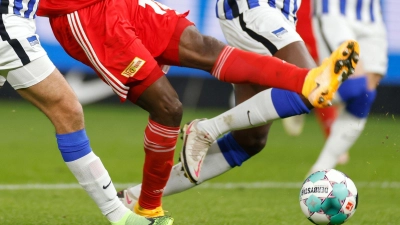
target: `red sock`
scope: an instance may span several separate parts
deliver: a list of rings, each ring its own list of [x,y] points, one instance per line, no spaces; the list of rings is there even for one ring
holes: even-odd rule
[[[279,59],[275,57],[267,56],[245,51],[228,46],[226,46],[221,52],[212,70],[212,75],[222,81],[232,83],[250,83],[257,84],[268,87],[273,87],[292,91],[301,94],[304,81],[309,69],[303,69]]]
[[[333,106],[332,107],[322,108],[315,108],[315,113],[317,117],[317,118],[321,125],[325,135],[325,137],[328,137],[330,133],[330,129],[332,124],[336,118],[337,116],[337,108]]]
[[[139,200],[139,205],[146,209],[154,209],[157,207],[161,206],[161,199],[163,191],[169,178],[171,169],[173,165],[174,153],[175,148],[179,131],[179,127],[168,127],[157,123],[150,119],[145,130],[144,144],[145,154],[146,152],[143,172],[143,176],[141,194]]]

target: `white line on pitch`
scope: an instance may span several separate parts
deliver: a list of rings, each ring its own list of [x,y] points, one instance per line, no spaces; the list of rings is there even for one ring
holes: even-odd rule
[[[283,189],[295,189],[300,188],[302,183],[298,182],[253,182],[231,183],[218,183],[208,182],[200,185],[196,188],[209,189],[242,189],[240,188],[249,189],[272,189],[276,188]],[[78,184],[72,183],[64,183],[62,184],[0,184],[0,190],[28,190],[41,189],[45,190],[56,189],[78,189],[82,187]],[[370,188],[393,189],[400,189],[400,182],[383,181],[381,182],[355,182],[357,188]],[[135,185],[134,183],[116,183],[115,186],[116,188],[121,189]]]

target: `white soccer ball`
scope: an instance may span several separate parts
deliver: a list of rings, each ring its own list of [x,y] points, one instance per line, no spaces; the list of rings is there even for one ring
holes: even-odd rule
[[[301,209],[305,216],[313,223],[319,225],[333,225],[342,224],[350,218],[355,213],[358,203],[358,193],[355,185],[353,181],[343,173],[334,169],[319,171],[312,174],[305,180],[300,191],[299,200]]]

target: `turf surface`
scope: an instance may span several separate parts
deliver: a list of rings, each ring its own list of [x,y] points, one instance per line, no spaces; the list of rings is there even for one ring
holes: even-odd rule
[[[300,183],[319,153],[324,141],[321,131],[313,115],[308,115],[304,133],[298,137],[290,137],[285,134],[279,121],[276,121],[272,127],[266,149],[244,165],[198,187],[164,199],[164,207],[175,219],[177,225],[193,225],[208,224],[212,225],[275,224],[280,225],[291,224],[306,225],[311,223],[305,219],[299,207],[298,196],[300,188],[295,185]],[[79,188],[56,189],[52,188],[34,189],[30,184],[76,184],[75,180],[63,162],[57,148],[54,131],[49,120],[30,104],[1,101],[0,106],[0,138],[0,225],[56,225],[60,224],[71,225],[108,225],[107,221],[84,191]],[[336,167],[350,176],[358,187],[360,202],[356,214],[346,224],[381,225],[400,224],[400,171],[400,135],[399,122],[395,115],[371,115],[365,130],[351,151],[350,164]],[[142,149],[143,131],[147,121],[147,114],[138,107],[126,105],[95,105],[85,106],[86,125],[93,150],[103,161],[115,183],[123,184],[140,182],[144,155]],[[183,122],[196,118],[215,116],[223,110],[197,110],[185,109]],[[10,188],[11,183],[23,189]],[[178,155],[181,143],[179,140],[176,155]]]

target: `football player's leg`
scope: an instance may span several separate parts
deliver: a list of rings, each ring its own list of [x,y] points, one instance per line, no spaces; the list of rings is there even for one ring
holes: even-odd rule
[[[295,94],[276,89],[262,92],[231,110],[208,121],[195,120],[187,128],[184,137],[185,144],[181,155],[188,177],[194,182],[198,182],[203,159],[210,144],[220,135],[228,131],[258,126],[274,119],[297,115],[308,112],[309,101],[314,105],[318,106],[330,104],[330,101],[311,99],[303,102],[300,97]],[[221,80],[236,83],[241,79],[248,77],[253,80],[246,80],[247,84],[252,82],[266,86],[274,86],[276,83],[260,83],[255,81],[269,72],[288,81],[295,79],[296,73],[291,70],[275,70],[278,64],[273,63],[269,66],[269,61],[284,62],[275,57],[265,56],[254,53],[248,53],[253,49],[247,49],[247,52],[227,47],[214,39],[200,35],[194,27],[188,27],[183,33],[181,38],[180,53],[181,65],[203,69],[209,71]],[[358,52],[358,46],[354,41],[347,46],[341,46],[322,67],[311,71],[306,80],[312,80],[321,74],[325,74],[320,82],[322,86],[326,85],[330,86],[332,80],[334,88],[326,89],[330,100],[340,83],[337,78],[352,72],[358,54],[353,54],[355,48]],[[268,39],[251,30],[240,21],[240,26],[238,30],[248,36],[247,38],[258,44],[260,48],[266,48],[269,53],[282,58],[289,62],[294,62],[299,55],[292,53],[295,51],[308,54],[306,48],[293,28],[288,25],[284,29],[290,36],[286,43],[278,42],[277,46],[264,45],[259,43],[260,38],[264,38],[269,43]],[[279,115],[271,105],[283,99],[298,103],[285,105],[290,107],[280,107]],[[306,84],[300,93],[306,92],[305,97],[320,95],[314,91],[315,86]],[[304,68],[314,68],[312,57],[308,56],[305,63],[296,63]],[[339,70],[334,68],[341,57],[349,67],[344,70],[338,66]],[[290,64],[293,70],[304,70],[289,63],[279,64],[281,69]],[[263,71],[264,65],[268,66],[269,71]],[[293,41],[290,47],[282,48]],[[234,78],[227,81],[224,76]],[[237,32],[233,31],[233,36],[237,36]],[[267,102],[270,104],[258,104],[261,102]],[[266,80],[274,79],[267,76]],[[243,46],[243,43],[238,43],[238,46]],[[240,16],[237,20],[244,20]],[[190,36],[191,43],[188,42]],[[197,148],[192,149],[193,145]],[[279,40],[280,36],[275,38]]]
[[[254,119],[254,121],[246,119],[247,120],[234,120],[234,123],[230,123],[226,125],[230,126],[222,129],[215,128],[214,130],[207,131],[211,134],[211,138],[215,138],[224,133],[230,130],[235,129],[242,129],[248,127],[259,125],[266,122],[264,118],[260,117]],[[255,102],[256,100],[254,99],[265,99],[272,94],[266,92],[262,94],[260,92],[259,96],[256,96],[253,98]],[[302,45],[303,52],[307,53],[306,49],[303,44],[299,44],[293,43],[291,47],[289,47],[289,49],[294,48],[295,45]],[[292,114],[290,115],[286,115],[278,117],[275,115],[268,115],[271,116],[267,118],[281,118],[290,116],[294,115],[298,115],[296,114]],[[241,118],[245,117],[249,117],[247,115],[247,111],[249,111],[244,108],[249,106],[241,106],[242,109],[244,109],[244,113],[241,114],[246,116],[241,116]],[[252,77],[258,77],[263,76],[258,73],[259,72],[254,71],[253,70],[251,78]],[[192,56],[187,56],[190,54],[186,53],[184,54],[187,58],[191,59],[194,57]],[[189,65],[182,62],[186,60],[181,60],[182,65],[184,65],[188,66]],[[249,114],[249,116],[253,116],[258,117],[258,115],[256,114]],[[342,53],[343,52],[339,51],[335,53],[341,55]],[[196,59],[204,57],[202,56],[197,55]],[[287,54],[288,56],[293,58],[293,54]],[[308,60],[308,61],[312,63],[312,60],[310,56]],[[347,50],[347,46],[343,46],[342,45],[343,49]],[[189,28],[185,30],[184,35],[189,29],[190,31],[190,26]],[[213,44],[211,43],[207,45],[204,46],[212,46]],[[207,42],[205,36],[203,42]],[[352,70],[352,67],[350,65],[349,70]],[[214,50],[219,48],[217,47],[216,47],[212,49]],[[224,114],[220,116],[228,116]],[[354,65],[354,62],[351,58],[351,60]],[[294,60],[288,59],[292,62]],[[209,41],[212,42],[211,38]],[[214,121],[217,122],[222,122],[220,121]],[[213,57],[209,57],[207,59],[211,58]],[[194,54],[198,54],[196,53],[191,53]],[[192,31],[192,33],[194,32],[196,31]],[[236,73],[234,72],[232,71],[232,73]],[[228,72],[227,75],[229,76]],[[249,73],[249,71],[246,72]],[[251,104],[250,101],[249,104]],[[218,118],[215,119],[218,120]],[[273,57],[268,57],[271,58]],[[302,113],[297,113],[300,114]]]
[[[261,121],[265,122],[280,118],[307,113],[311,107],[306,100],[295,93],[283,90],[275,89],[266,90],[262,86],[240,84],[235,86],[235,101],[238,106],[232,109],[232,114],[237,113],[242,115],[246,121],[257,123],[257,119],[252,119],[251,113],[264,115],[265,116]],[[239,166],[248,159],[261,151],[265,146],[267,141],[267,137],[271,124],[269,124],[249,129],[241,130],[235,130],[218,139],[218,144],[215,149],[219,150],[230,167],[223,167],[224,169]],[[304,46],[303,42],[294,42],[278,50],[274,55],[279,58],[302,68],[312,68],[315,64]],[[215,170],[210,172],[204,171],[205,174],[201,174],[199,182],[213,178],[217,172]],[[206,162],[217,155],[215,153],[211,155],[206,155],[203,167],[207,167]],[[262,113],[265,111],[273,112],[274,117],[268,117],[268,113]],[[247,106],[243,112],[240,111],[242,104]],[[265,95],[261,95],[261,93],[271,93],[269,97]],[[220,170],[219,173],[220,175],[227,170]],[[264,104],[265,108],[259,109]],[[244,102],[251,98],[250,102]],[[203,128],[207,130],[207,124]],[[201,126],[202,121],[197,124]],[[210,166],[209,170],[214,167]],[[218,123],[210,123],[213,125]],[[221,124],[222,128],[225,125]]]
[[[147,216],[157,216],[164,215],[161,205],[161,198],[165,186],[168,180],[173,163],[174,152],[181,121],[182,113],[182,106],[175,91],[170,84],[166,77],[162,76],[147,88],[139,97],[135,103],[142,108],[149,112],[149,118],[145,133],[144,149],[146,154],[143,172],[142,188],[138,204],[135,205],[135,212]],[[135,93],[131,92],[129,96]],[[161,72],[159,68],[156,69]]]
[[[296,115],[301,115],[308,112],[312,108],[307,99],[303,98],[295,93],[287,91],[275,89],[272,89],[271,94],[272,92],[271,99],[272,105],[269,106],[269,110],[275,109],[279,119]],[[261,151],[265,147],[268,131],[261,128],[252,128],[252,129],[232,131],[233,137],[249,156],[251,157]],[[315,67],[314,61],[309,54],[303,42],[298,41],[289,44],[284,47],[279,49],[274,55],[276,57],[302,68],[311,68]],[[248,94],[252,92],[244,86],[244,88],[240,87],[242,85],[236,85],[235,93],[238,104],[244,101],[249,97]],[[267,121],[269,121],[278,118],[272,118]]]
[[[334,54],[322,66],[311,70],[300,68],[274,57],[258,54],[237,49],[226,45],[212,37],[201,35],[194,26],[190,26],[183,32],[179,51],[180,55],[180,62],[182,66],[200,69],[210,72],[214,76],[221,81],[238,84],[243,83],[249,83],[256,84],[267,87],[274,87],[292,91],[303,95],[308,98],[313,105],[317,107],[324,107],[330,105],[330,101],[339,86],[342,79],[346,79],[352,73],[352,69],[356,63],[353,59],[358,57],[358,44],[353,41],[349,41],[348,45],[340,46]],[[340,61],[347,62],[339,65]]]
[[[57,142],[63,158],[66,164],[81,185],[95,202],[106,217],[112,222],[116,222],[122,219],[125,214],[129,214],[129,210],[121,204],[116,196],[116,191],[109,175],[99,158],[92,151],[85,131],[82,107],[73,91],[59,72],[51,63],[47,57],[43,57],[34,61],[26,66],[9,72],[8,81],[17,89],[18,93],[37,107],[48,117],[55,127]],[[37,74],[39,83],[26,88],[22,86],[23,82],[19,82],[18,77],[22,77],[29,74]],[[41,80],[45,75],[49,75],[42,80]]]
[[[311,107],[308,100],[302,98],[297,94],[292,92],[276,89],[266,90],[260,93],[258,93],[266,88],[260,88],[256,91],[250,87],[253,86],[240,84],[235,86],[235,92],[237,99],[237,103],[243,103],[238,106],[208,121],[196,121],[192,127],[192,135],[197,136],[210,137],[205,142],[204,149],[207,149],[209,144],[219,136],[227,131],[259,126],[275,119],[307,113]],[[291,39],[284,45],[279,46],[279,50],[271,52],[279,58],[303,68],[311,68],[315,66],[314,62],[309,55],[303,42],[297,41],[301,39],[297,35]],[[245,155],[251,156],[257,153],[265,146],[266,140],[266,130],[262,128],[257,128],[250,130],[233,132],[236,136],[231,141],[236,139],[241,144],[235,143],[234,146],[245,146],[240,151],[234,150],[232,153],[244,152]],[[203,130],[208,135],[197,135],[193,130],[198,128],[200,134]],[[266,49],[270,55],[271,51],[260,44],[261,46],[253,49]],[[192,144],[188,138],[187,147]],[[196,183],[196,179],[192,177],[192,181]],[[197,182],[204,179],[200,177]],[[230,153],[226,150],[225,155]],[[249,101],[243,102],[251,97]],[[242,162],[248,158],[244,157]],[[230,118],[228,121],[224,118]],[[256,74],[253,76],[260,76]]]
[[[344,103],[345,107],[341,111],[336,119],[332,124],[331,131],[323,148],[321,153],[316,162],[312,167],[309,173],[311,173],[318,170],[334,168],[338,164],[341,157],[348,152],[357,140],[365,126],[370,109],[376,96],[376,89],[368,89],[368,80],[366,76],[359,77],[353,78],[341,86],[338,91],[337,101]]]
[[[39,42],[28,43],[31,38],[21,38],[24,33],[28,37],[34,37],[35,29],[35,21],[20,17],[8,16],[3,15],[3,19],[8,22],[2,28],[2,32],[4,37],[13,43],[13,45],[2,45],[2,58],[7,59],[6,64],[9,63],[13,66],[9,69],[0,73],[6,75],[9,83],[21,96],[33,104],[47,116],[52,123],[55,129],[58,146],[64,160],[71,171],[95,202],[110,221],[118,221],[126,214],[132,213],[118,201],[115,195],[116,191],[113,186],[110,177],[99,159],[91,150],[88,138],[85,131],[82,107],[74,93],[63,77],[50,60]],[[19,53],[15,54],[13,49],[15,46],[19,47]],[[8,46],[10,51],[5,51]],[[0,63],[4,66],[4,60]]]
[[[224,49],[226,46],[212,38],[203,36],[192,26],[186,28],[182,35],[181,40],[180,47],[179,45],[180,61],[181,65],[191,67],[193,67],[210,71],[213,66],[215,70],[215,60],[222,56],[221,49]],[[264,75],[259,73],[260,69],[256,66],[253,68],[257,68],[257,71],[247,67],[247,71],[237,75],[243,74],[247,74],[244,76],[255,77],[261,77]],[[341,52],[349,49],[346,48],[349,46],[342,46],[343,49],[341,49],[335,53],[336,55],[349,54]],[[218,131],[218,130],[211,133],[212,138],[218,137],[218,132],[221,134],[229,130]],[[241,124],[236,127],[236,129],[254,125],[258,123],[251,124],[245,123],[246,125]],[[236,71],[226,72],[227,76],[230,76],[230,74],[237,74],[237,69]],[[348,69],[351,70],[354,63],[354,60],[351,58],[349,59],[352,64]],[[242,66],[240,62],[238,62],[239,68],[242,68],[248,66],[248,64]],[[267,61],[273,57],[265,56]],[[229,54],[224,56],[229,59]],[[305,49],[304,44],[301,48]],[[356,46],[352,46],[351,48],[356,48]],[[260,55],[254,54],[258,56],[265,57]],[[274,70],[270,73],[274,74]],[[238,52],[239,56],[242,54]],[[247,109],[245,114],[247,115]],[[248,32],[247,30],[244,32]],[[351,52],[355,49],[351,50]],[[222,70],[224,69],[218,68]],[[266,96],[262,96],[261,98]]]
[[[252,123],[257,124],[264,124],[268,121],[272,121],[279,118],[284,118],[289,116],[307,113],[311,107],[306,100],[301,98],[298,94],[284,90],[274,89],[266,90],[262,86],[248,85],[241,85],[235,85],[235,95],[237,107],[232,109],[232,115],[237,114],[241,115],[244,120],[250,123],[245,125],[250,127]],[[249,158],[261,151],[265,147],[267,140],[267,136],[271,123],[250,129],[241,130],[237,130],[233,127],[225,128],[234,131],[225,135],[218,140],[220,150],[231,167],[239,166]],[[295,42],[282,48],[275,53],[275,56],[286,61],[303,68],[310,68],[314,66],[314,62],[306,55],[308,54],[302,42]],[[225,126],[220,119],[215,123],[209,123],[212,125],[216,124],[218,128]],[[213,127],[208,127],[206,123],[203,129],[213,131]],[[255,119],[253,114],[258,115],[262,115],[260,120]],[[200,177],[202,181],[208,175],[204,175],[204,177]],[[198,125],[201,126],[203,122],[199,122]],[[247,103],[245,101],[251,98]],[[270,112],[269,116],[266,112]]]
[[[345,107],[339,114],[335,121],[333,122],[330,133],[320,155],[315,163],[312,167],[309,174],[318,170],[335,168],[343,154],[347,153],[357,140],[364,128],[372,105],[376,96],[376,89],[370,90],[368,87],[368,80],[366,76],[363,76],[350,79],[339,88],[337,95],[339,101],[345,103]]]
[[[249,88],[249,85],[236,85],[235,90],[237,105],[236,107],[214,118],[209,122],[199,122],[198,125],[203,130],[210,134],[213,139],[228,131],[257,126],[264,124],[268,121],[272,121],[276,119],[289,117],[294,115],[307,114],[312,107],[308,100],[293,92],[291,92],[274,88],[266,90],[263,88]],[[296,41],[298,42],[293,42],[273,53],[275,57],[284,60],[301,68],[310,68],[314,66],[314,62],[307,51],[302,41]],[[234,121],[228,123],[223,121],[223,117],[232,117]]]
[[[229,146],[225,151],[233,151],[230,149],[236,149],[241,147],[239,146],[234,146],[234,142],[230,142],[230,139],[233,139],[230,134],[230,138],[224,140],[225,143],[221,144],[221,139],[213,143],[210,147],[205,158],[201,175],[199,180],[196,184],[191,182],[185,175],[185,173],[182,167],[182,163],[180,162],[174,165],[171,171],[170,176],[163,192],[163,196],[167,196],[182,192],[189,189],[194,187],[199,184],[214,177],[218,176],[225,172],[229,171],[233,166],[227,160],[225,155],[221,150],[221,146]],[[140,185],[133,186],[119,192],[118,196],[125,206],[129,208],[133,207],[140,195],[142,187],[142,184],[138,184]],[[244,159],[238,158],[238,161],[244,161]],[[249,158],[245,155],[243,155],[244,158]]]
[[[386,72],[387,66],[387,44],[385,28],[383,23],[364,23],[345,18],[327,15],[319,17],[317,21],[320,23],[322,29],[316,32],[322,51],[324,46],[334,46],[334,44],[349,37],[354,37],[358,40],[363,51],[360,62],[356,69],[357,76],[344,83],[344,86],[339,88],[335,102],[344,105],[344,109],[340,113],[338,117],[333,124],[327,141],[317,161],[310,170],[310,173],[319,169],[334,168],[340,161],[342,157],[346,155],[358,138],[363,130],[371,107],[376,95],[376,89],[382,77]],[[354,30],[347,24],[354,24],[366,28]],[[343,31],[338,35],[334,35],[338,30]]]
[[[141,42],[135,35],[132,29],[125,29],[127,24],[114,17],[106,17],[110,20],[105,19],[107,13],[102,12],[106,7],[97,4],[81,10],[77,13],[51,19],[52,28],[58,40],[63,47],[71,56],[80,61],[93,68],[97,73],[114,91],[120,98],[123,102],[126,98],[136,103],[142,92],[164,74],[157,65],[157,63]],[[155,166],[149,169],[148,163],[145,163],[144,174],[144,183],[146,183],[146,188],[141,201],[145,208],[139,207],[143,211],[148,209],[146,216],[156,216],[161,215],[156,213],[149,215],[148,211],[164,213],[160,210],[161,204],[160,193],[165,185],[162,178],[168,179],[169,172],[168,168],[172,167],[172,163],[162,163],[158,160],[154,160]],[[165,129],[160,132],[157,131],[163,128],[158,122],[150,119],[149,125],[154,126],[154,131],[161,135],[152,135],[153,131],[146,132],[146,136],[152,140],[157,138],[153,147],[157,148],[160,142],[165,143],[161,147],[160,158],[170,157],[174,148],[168,148],[174,145],[177,135],[172,130],[170,135],[169,130]],[[108,217],[111,222],[117,224],[130,224],[135,223],[133,219],[142,220],[147,224],[150,220],[133,213],[121,204],[117,197],[117,193],[110,182],[111,190],[109,195],[116,199],[123,208],[119,213],[118,216]],[[87,169],[91,166],[105,172],[99,165],[99,160],[92,158],[90,162],[84,162]],[[179,105],[171,104],[170,115],[180,111]],[[106,214],[110,209],[108,204],[99,206],[102,212]],[[165,135],[165,133],[173,137],[165,139],[167,143],[160,141],[159,136]],[[108,27],[104,24],[112,24],[115,32],[109,32]],[[160,220],[167,220],[169,225],[174,220],[169,217],[164,217]],[[109,57],[110,52],[117,53],[118,57]],[[110,40],[114,40],[119,39],[120,41],[105,45]],[[93,14],[99,15],[94,22],[91,17]],[[103,173],[96,173],[95,176],[99,176],[103,179]],[[105,190],[109,189],[108,183],[104,184]],[[104,36],[98,36],[98,32],[104,32]],[[171,95],[167,95],[162,97],[170,99]],[[143,108],[147,107],[146,102],[141,105]],[[172,121],[161,121],[168,124]],[[92,26],[97,22],[100,26]],[[113,4],[108,2],[102,2],[105,4]],[[81,26],[74,26],[77,22]],[[157,157],[150,153],[148,153],[153,157]],[[98,30],[101,28],[105,29],[102,31]],[[176,127],[180,126],[178,121]],[[99,196],[94,195],[95,199]],[[119,35],[124,36],[121,39]],[[78,33],[82,35],[75,35]]]

